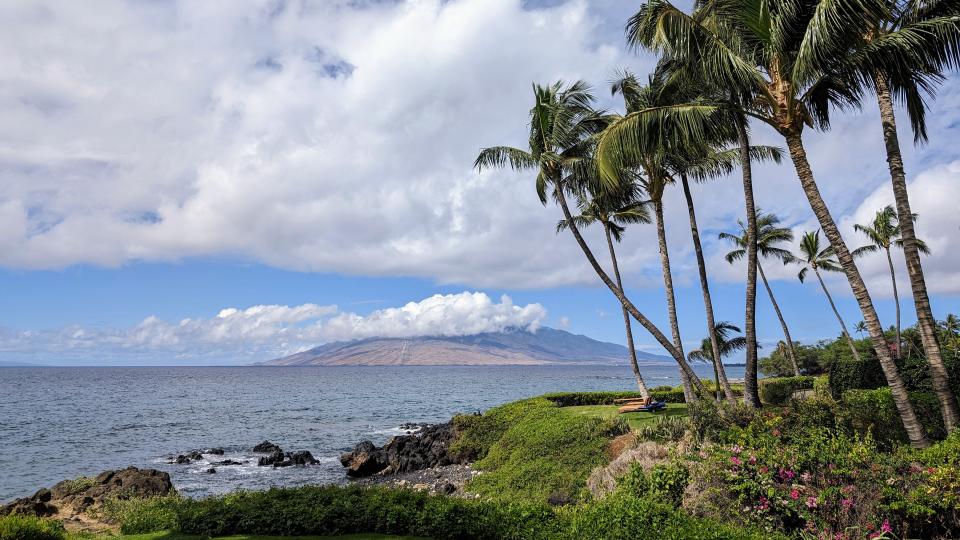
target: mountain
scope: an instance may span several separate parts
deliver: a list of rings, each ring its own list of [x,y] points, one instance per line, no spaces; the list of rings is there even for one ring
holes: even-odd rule
[[[270,366],[335,365],[484,365],[578,363],[622,363],[628,360],[628,351],[626,347],[555,329],[543,327],[534,332],[518,329],[501,332],[452,337],[440,336],[409,338],[373,338],[327,344],[299,353],[257,364]],[[669,357],[637,351],[639,361],[660,363],[672,361]]]

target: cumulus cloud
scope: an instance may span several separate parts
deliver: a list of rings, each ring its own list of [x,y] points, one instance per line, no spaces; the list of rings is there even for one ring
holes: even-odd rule
[[[517,305],[505,294],[497,303],[484,292],[464,292],[459,294],[437,295],[399,307],[377,310],[365,315],[341,311],[336,306],[308,304],[298,306],[260,305],[244,309],[226,308],[213,317],[168,322],[152,316],[130,329],[97,329],[75,326],[53,331],[22,331],[0,330],[0,351],[12,358],[52,357],[86,363],[94,363],[133,356],[153,362],[206,359],[213,361],[237,362],[267,359],[299,351],[326,342],[378,337],[461,336],[517,328],[536,331],[547,316],[546,310],[539,304]]]
[[[84,2],[0,2],[0,141],[0,267],[23,269],[61,268],[77,264],[116,266],[132,261],[168,261],[203,256],[234,257],[288,269],[380,276],[415,276],[473,287],[527,288],[598,282],[571,239],[554,235],[557,210],[540,207],[529,175],[471,169],[479,148],[496,144],[524,145],[531,82],[585,79],[604,97],[607,82],[620,67],[646,73],[654,62],[626,51],[621,28],[634,7],[614,0],[525,2],[521,0],[414,0],[387,2],[265,0],[136,2],[105,0],[92,9]],[[806,144],[824,195],[837,216],[852,215],[865,197],[888,184],[876,108],[866,103],[863,115],[838,115],[830,134],[807,133]],[[743,279],[719,259],[716,233],[730,228],[743,211],[737,175],[696,187],[700,223],[714,275],[722,279]],[[947,81],[929,116],[931,144],[923,150],[904,149],[910,171],[957,159],[955,115],[941,113],[960,107],[960,83]],[[755,185],[758,203],[799,227],[811,215],[790,165],[757,167]],[[621,267],[631,287],[660,286],[657,247],[652,226],[630,229],[620,250]],[[682,193],[672,188],[666,195],[668,237],[677,285],[697,283]],[[757,124],[755,141],[783,145],[783,139]],[[596,231],[587,231],[589,240],[604,245]],[[931,272],[951,272],[931,260]]]

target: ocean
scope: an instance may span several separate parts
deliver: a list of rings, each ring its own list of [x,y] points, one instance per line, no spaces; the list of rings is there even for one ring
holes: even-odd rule
[[[184,495],[198,497],[241,489],[347,482],[337,456],[364,439],[380,445],[401,432],[399,425],[410,422],[442,422],[456,413],[481,411],[505,402],[554,391],[591,390],[630,390],[636,388],[628,366],[546,366],[481,366],[271,367],[172,367],[0,368],[0,502],[27,495],[64,479],[129,466],[154,468],[169,472],[176,488]],[[308,450],[321,462],[318,466],[280,468],[258,467],[250,448],[266,438],[287,450]],[[205,461],[181,465],[167,463],[175,455],[213,447],[225,448],[225,455],[210,458],[249,461],[241,466],[218,466],[215,475],[204,472],[212,466]],[[659,364],[641,366],[648,385],[678,384],[677,368]],[[712,378],[712,367],[701,363],[694,368],[703,378]],[[728,367],[730,378],[743,377],[743,367]]]

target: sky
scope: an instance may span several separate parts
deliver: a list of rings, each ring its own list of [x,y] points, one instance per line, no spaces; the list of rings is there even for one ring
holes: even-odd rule
[[[585,262],[572,238],[554,232],[559,209],[539,204],[531,175],[471,168],[481,147],[525,144],[532,83],[582,79],[593,85],[603,107],[618,108],[607,88],[618,69],[647,74],[655,59],[624,46],[623,24],[636,6],[615,0],[527,2],[519,0],[241,0],[197,2],[162,0],[75,2],[13,0],[0,8],[0,244],[0,361],[74,365],[249,363],[287,354],[326,342],[374,336],[462,335],[511,327],[554,327],[621,344],[624,340],[620,307]],[[930,143],[914,147],[903,117],[901,136],[918,232],[934,252],[923,260],[936,317],[960,311],[960,130],[960,80],[951,75],[930,105]],[[861,111],[837,113],[830,133],[806,133],[807,151],[822,191],[850,246],[864,243],[851,227],[893,201],[875,104],[867,98]],[[720,231],[734,231],[743,212],[742,185],[736,175],[697,186],[694,192],[718,319],[742,324],[745,264],[726,264]],[[676,188],[666,193],[666,220],[684,347],[697,348],[706,330],[682,193]],[[795,339],[809,343],[840,333],[816,282],[799,283],[796,268],[769,261],[765,268]],[[654,227],[634,226],[618,249],[627,292],[644,313],[666,330],[665,304]],[[757,166],[755,184],[757,203],[799,234],[818,228],[790,164]],[[892,290],[885,259],[878,255],[858,261],[885,324],[893,324]],[[768,348],[783,337],[763,288],[758,291],[758,337]],[[860,320],[859,311],[841,275],[826,280],[849,327]],[[914,320],[902,256],[895,252],[906,325]],[[757,144],[784,144],[765,126],[752,126]],[[639,349],[662,353],[649,334],[635,332]],[[602,236],[593,229],[586,238],[605,256]]]

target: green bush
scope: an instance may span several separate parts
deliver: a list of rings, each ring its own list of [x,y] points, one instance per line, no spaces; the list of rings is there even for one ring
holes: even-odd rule
[[[164,530],[177,529],[177,511],[185,500],[176,495],[169,495],[160,497],[144,498],[125,498],[111,497],[104,501],[104,505],[99,511],[102,517],[108,522],[120,524],[120,533],[125,534],[138,534]]]
[[[180,533],[215,537],[239,534],[282,536],[321,535],[333,536],[360,533],[372,533],[420,536],[441,539],[467,538],[488,539],[554,538],[560,534],[560,523],[549,506],[542,504],[466,500],[458,498],[429,495],[415,491],[374,488],[319,486],[308,486],[299,488],[274,489],[258,492],[241,492],[199,500],[188,500],[177,507]]]
[[[875,389],[886,385],[886,380],[878,360],[871,355],[862,357],[861,362],[853,359],[838,359],[832,363],[829,373],[829,386],[832,397],[839,400],[846,391],[853,389]]]
[[[663,416],[655,418],[652,422],[645,423],[636,430],[636,436],[638,440],[645,441],[656,441],[660,442],[677,441],[681,439],[692,426],[688,418],[680,416]]]
[[[758,532],[726,526],[712,520],[692,517],[670,506],[647,497],[640,498],[626,494],[616,493],[596,503],[573,509],[568,517],[569,523],[566,538],[575,539],[606,539],[613,540],[650,537],[660,540],[719,539],[770,539],[785,538],[776,533]]]
[[[622,419],[604,420],[598,418],[571,414],[552,401],[541,398],[533,398],[492,409],[482,416],[490,416],[493,424],[499,427],[504,422],[499,416],[508,415],[513,421],[487,449],[483,457],[473,465],[485,473],[474,478],[467,487],[470,491],[492,497],[543,502],[549,499],[570,501],[579,499],[587,478],[593,469],[606,463],[605,449],[611,438],[629,431]],[[482,444],[466,440],[472,433],[465,433],[456,443],[461,446],[481,446],[490,439],[484,434]]]
[[[823,398],[833,397],[830,390],[829,375],[821,375],[816,377],[813,384],[813,388],[815,396]]]
[[[870,390],[849,390],[843,394],[844,416],[851,428],[862,434],[871,432],[878,443],[885,447],[891,447],[898,443],[908,442],[908,438],[897,410],[889,386]],[[935,395],[925,392],[910,392],[909,396],[916,413],[928,436],[934,439],[942,439],[945,435],[939,403]]]
[[[0,540],[63,540],[66,534],[62,523],[58,521],[23,515],[8,515],[0,517]]]
[[[764,403],[776,405],[785,405],[791,398],[795,391],[802,390],[812,389],[814,384],[814,377],[810,376],[795,376],[789,377],[766,378],[759,381],[759,394],[761,399]]]
[[[699,400],[694,403],[688,404],[687,409],[694,432],[698,441],[726,442],[730,436],[732,428],[742,428],[748,426],[758,414],[758,410],[741,402],[731,403],[725,401],[718,403],[708,400]]]

